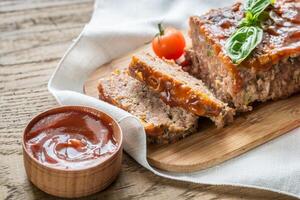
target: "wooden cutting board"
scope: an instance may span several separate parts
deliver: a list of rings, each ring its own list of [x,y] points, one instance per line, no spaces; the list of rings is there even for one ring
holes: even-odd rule
[[[229,159],[242,154],[279,136],[284,134],[300,125],[300,95],[296,95],[288,99],[264,103],[256,106],[252,112],[246,113],[236,117],[234,123],[218,131],[209,120],[200,120],[200,131],[174,144],[164,145],[149,145],[147,155],[149,163],[153,166],[167,171],[180,172],[189,172],[208,168],[221,163]],[[133,54],[151,52],[150,45],[146,45],[131,53],[102,66],[91,75],[86,82],[84,88],[85,93],[90,96],[97,97],[97,80],[102,77],[107,76],[114,70],[118,68],[126,68],[128,65]]]

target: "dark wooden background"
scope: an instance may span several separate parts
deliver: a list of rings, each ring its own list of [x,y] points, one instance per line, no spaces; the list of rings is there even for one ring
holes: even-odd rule
[[[0,0],[0,127],[0,199],[57,199],[44,193],[29,183],[23,167],[21,143],[22,130],[30,118],[40,112],[57,105],[56,101],[47,90],[47,83],[56,66],[68,47],[81,31],[84,26],[90,19],[93,7],[93,0]],[[168,180],[154,175],[140,166],[127,155],[125,155],[120,176],[109,188],[102,192],[84,199],[195,199],[208,200],[219,199],[238,200],[242,199],[251,200],[263,199],[272,200],[285,200],[294,198],[283,195],[266,191],[245,188],[213,186],[190,184]]]

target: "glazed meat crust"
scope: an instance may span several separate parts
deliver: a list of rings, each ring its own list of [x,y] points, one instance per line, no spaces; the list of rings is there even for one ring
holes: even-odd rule
[[[226,54],[224,48],[227,39],[236,29],[240,20],[244,17],[243,5],[239,3],[227,8],[212,10],[203,16],[190,18],[190,28],[189,33],[192,40],[193,49],[188,51],[188,55],[192,61],[193,65],[189,70],[189,73],[202,80],[215,94],[219,98],[228,103],[239,111],[246,111],[251,109],[251,103],[257,101],[265,101],[271,99],[285,98],[300,90],[300,4],[295,0],[279,0],[269,11],[271,18],[265,22],[263,40],[246,60],[239,65],[234,65]]]
[[[174,62],[147,55],[137,55],[133,57],[128,69],[131,76],[145,84],[155,92],[159,94],[161,99],[167,104],[173,107],[180,107],[199,116],[209,117],[218,127],[222,127],[226,124],[232,121],[235,113],[234,110],[218,99],[214,95],[204,84],[202,81],[195,78],[183,71],[181,67]]]
[[[99,80],[98,89],[100,99],[112,104],[129,112],[140,119],[145,128],[145,132],[147,133],[147,140],[152,143],[172,143],[193,133],[196,132],[198,124],[198,117],[195,115],[180,108],[172,108],[159,99],[159,95],[154,93],[143,84],[129,76],[126,71],[117,70],[109,77],[103,78]]]

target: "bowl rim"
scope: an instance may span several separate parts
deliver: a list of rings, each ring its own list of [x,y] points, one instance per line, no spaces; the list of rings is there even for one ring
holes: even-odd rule
[[[37,165],[47,169],[59,172],[81,172],[83,171],[95,169],[103,165],[114,158],[116,156],[118,156],[118,153],[123,150],[123,132],[121,128],[119,123],[110,115],[105,112],[104,111],[94,107],[78,105],[63,105],[61,106],[57,106],[46,110],[32,117],[25,127],[22,134],[23,159],[25,159],[24,156],[24,152],[30,159],[30,160],[37,164]],[[100,160],[99,158],[95,159],[100,161],[94,163],[89,166],[76,169],[75,167],[74,169],[70,168],[68,169],[56,167],[42,163],[35,158],[33,156],[28,150],[26,147],[25,140],[25,136],[28,132],[29,127],[35,124],[39,119],[40,118],[41,119],[46,116],[51,114],[58,113],[61,111],[66,111],[69,110],[79,110],[90,114],[92,113],[88,111],[92,111],[100,113],[105,115],[109,117],[117,127],[119,131],[120,135],[120,137],[116,151],[115,151],[111,154]],[[115,132],[112,133],[115,134]]]

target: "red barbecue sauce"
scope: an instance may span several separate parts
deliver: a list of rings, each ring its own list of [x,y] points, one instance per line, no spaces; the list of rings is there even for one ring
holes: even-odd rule
[[[88,113],[79,111],[66,111],[61,113],[53,114],[46,116],[33,125],[29,132],[25,136],[25,144],[28,151],[40,162],[50,166],[68,169],[80,169],[99,162],[99,160],[111,154],[117,150],[117,143],[113,136],[113,130],[111,121],[108,117],[104,116],[100,118]]]

